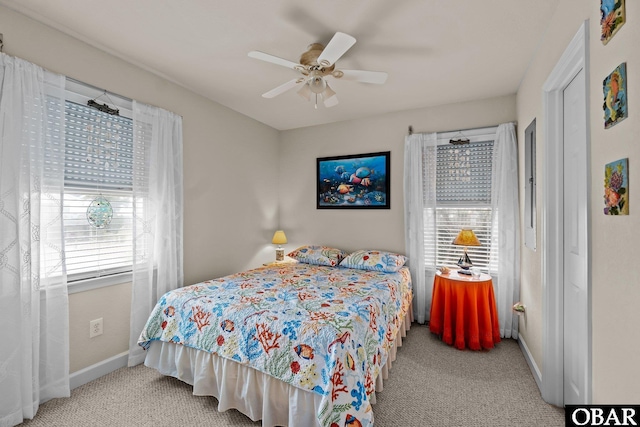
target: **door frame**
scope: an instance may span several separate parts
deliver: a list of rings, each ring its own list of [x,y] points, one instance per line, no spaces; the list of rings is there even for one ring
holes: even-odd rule
[[[564,191],[562,183],[564,170],[563,157],[563,91],[578,73],[583,69],[585,73],[586,138],[585,147],[587,154],[587,230],[591,231],[591,217],[589,213],[591,181],[590,164],[589,77],[588,37],[589,21],[585,20],[549,76],[543,87],[544,131],[544,190],[542,200],[542,276],[543,297],[542,318],[543,365],[541,394],[546,402],[559,406],[564,406],[564,345],[563,320],[564,310],[563,221],[563,207]],[[591,239],[588,231],[586,238],[588,263],[586,263],[587,291],[588,341],[585,365],[587,369],[585,388],[586,404],[590,403],[592,398],[592,376],[591,363],[592,357],[591,294]]]

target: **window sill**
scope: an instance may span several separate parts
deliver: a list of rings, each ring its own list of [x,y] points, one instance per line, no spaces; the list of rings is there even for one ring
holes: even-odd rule
[[[68,294],[71,294],[88,291],[110,286],[123,284],[132,282],[132,272],[123,272],[125,273],[120,273],[102,277],[86,279],[73,282],[68,285]]]

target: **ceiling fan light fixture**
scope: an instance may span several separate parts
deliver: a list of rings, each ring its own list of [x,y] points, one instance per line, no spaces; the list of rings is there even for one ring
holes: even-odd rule
[[[329,85],[325,82],[326,87],[322,94],[323,99],[326,100],[336,95],[336,92],[331,89]]]
[[[318,94],[322,94],[325,90],[327,86],[325,81],[319,71],[315,70],[311,74],[311,76],[308,81],[309,88],[313,93]]]
[[[338,104],[338,99],[337,95],[333,95],[333,96],[324,99],[324,103],[325,107],[329,108],[334,106]]]
[[[297,92],[300,96],[304,98],[308,101],[310,101],[311,97],[311,91],[308,84],[305,83]]]

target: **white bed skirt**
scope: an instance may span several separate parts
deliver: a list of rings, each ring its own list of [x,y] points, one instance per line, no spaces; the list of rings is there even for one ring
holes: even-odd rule
[[[295,387],[243,364],[213,354],[172,343],[153,341],[147,352],[144,365],[158,370],[161,374],[174,377],[193,386],[193,394],[200,396],[215,396],[218,401],[218,412],[234,408],[246,415],[254,421],[262,420],[262,425],[267,427],[280,426],[319,426],[316,416],[319,409],[322,397],[316,393]],[[402,346],[402,340],[414,319],[411,304],[409,310],[398,333],[386,363],[376,381],[376,392],[381,392],[383,388],[383,380],[387,379],[392,363],[396,358],[397,347]],[[371,403],[375,404],[375,392],[370,398]]]

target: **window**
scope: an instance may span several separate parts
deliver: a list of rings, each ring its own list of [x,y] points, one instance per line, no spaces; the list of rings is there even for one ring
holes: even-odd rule
[[[71,82],[68,86],[65,108],[65,160],[63,214],[63,223],[65,239],[65,255],[68,283],[87,279],[107,276],[132,270],[132,259],[133,199],[132,195],[133,179],[133,125],[130,111],[121,108],[120,115],[112,115],[88,106],[86,102],[96,96],[84,95],[92,89]],[[112,220],[103,228],[93,227],[88,220],[88,207],[99,197],[106,199],[113,210]],[[113,105],[111,97],[103,102]]]
[[[472,228],[482,245],[478,247],[468,247],[468,254],[475,266],[487,271],[496,271],[497,265],[491,264],[497,261],[497,253],[490,257],[492,233],[491,185],[493,146],[495,132],[487,134],[487,129],[477,136],[471,136],[471,143],[463,145],[449,145],[450,133],[439,135],[436,157],[436,186],[435,230],[431,231],[425,227],[425,260],[435,260],[435,266],[426,266],[431,269],[445,265],[455,266],[464,249],[451,243],[462,228]],[[429,209],[425,209],[425,215],[430,215]],[[475,133],[469,130],[470,136]],[[427,242],[436,242],[434,245]]]
[[[491,228],[491,207],[455,207],[436,207],[436,216],[437,231],[436,240],[436,266],[455,266],[463,251],[462,247],[451,244],[462,228],[471,228],[481,243],[481,247],[468,247],[468,254],[474,266],[489,271]]]

